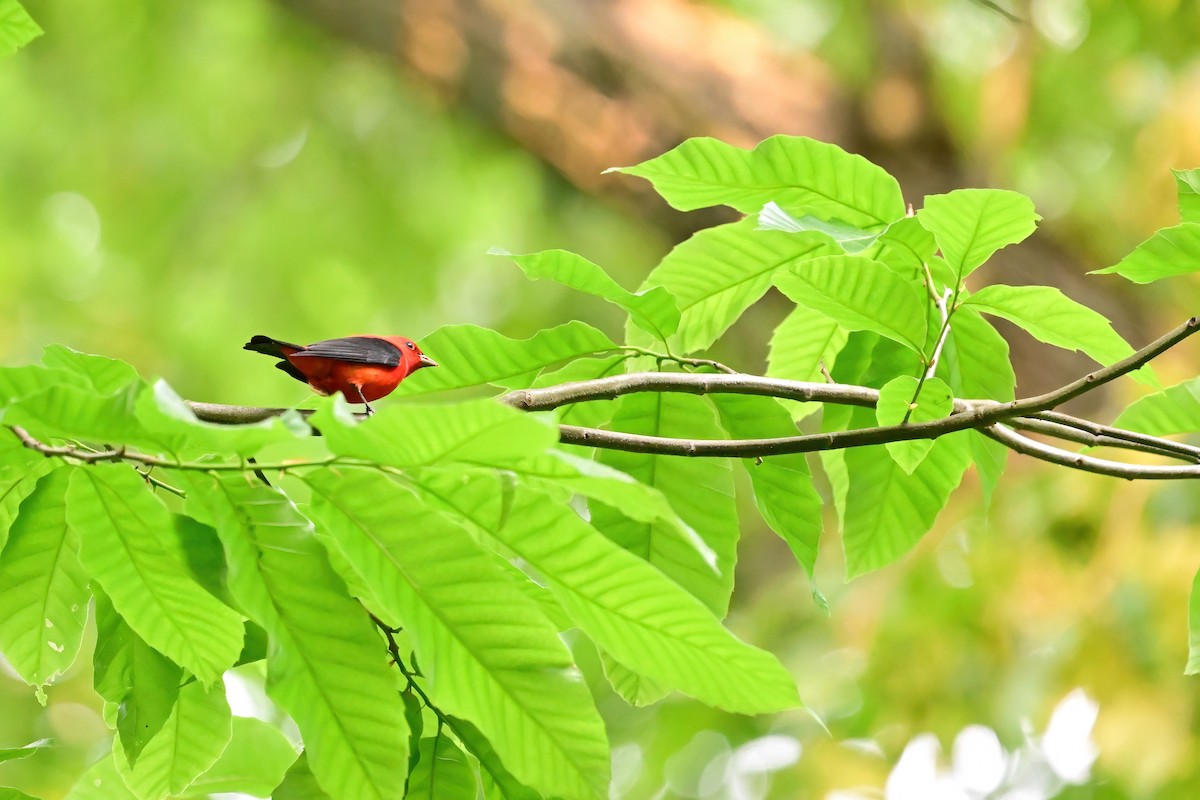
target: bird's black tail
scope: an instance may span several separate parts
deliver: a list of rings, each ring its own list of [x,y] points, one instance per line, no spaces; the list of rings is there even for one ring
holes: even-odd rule
[[[285,348],[294,351],[303,350],[302,346],[261,335],[255,335],[243,347],[243,349],[274,357],[280,360],[275,366],[292,377],[304,383],[308,383],[308,378],[286,358]]]

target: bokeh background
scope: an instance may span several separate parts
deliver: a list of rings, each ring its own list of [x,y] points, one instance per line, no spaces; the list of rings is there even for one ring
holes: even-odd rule
[[[837,2],[833,0],[511,0],[208,0],[204,3],[27,1],[47,35],[0,63],[0,364],[28,363],[52,342],[124,359],[194,399],[249,404],[297,404],[304,391],[239,347],[253,332],[306,341],[364,331],[420,336],[443,324],[471,322],[520,336],[575,317],[617,330],[613,313],[548,284],[529,283],[490,246],[518,252],[562,247],[587,255],[633,287],[676,240],[723,217],[718,212],[674,213],[633,180],[600,172],[657,154],[690,135],[716,135],[746,146],[777,132],[817,136],[864,154],[898,174],[910,200],[961,186],[997,186],[1030,193],[1045,219],[1034,238],[988,267],[990,280],[1050,283],[1107,314],[1138,345],[1195,312],[1197,282],[1134,288],[1084,272],[1112,264],[1155,229],[1176,221],[1171,168],[1200,167],[1200,10],[1185,0],[934,0]],[[731,717],[676,698],[649,709],[625,708],[594,680],[616,753],[615,797],[768,798],[923,798],[1200,798],[1197,681],[1185,678],[1187,593],[1200,559],[1200,496],[1192,484],[1140,486],[1014,460],[986,510],[970,478],[913,556],[847,586],[831,532],[816,577],[831,606],[827,615],[811,600],[809,582],[769,531],[746,525],[730,626],[783,657],[810,709],[756,719]],[[0,669],[0,748],[52,735],[59,748],[0,766],[0,782],[56,799],[107,746],[85,659],[38,704],[31,691]],[[1086,364],[1012,334],[1021,391],[1035,392],[1084,371]],[[734,329],[718,356],[755,372],[784,305],[771,298]],[[1166,383],[1194,375],[1197,350],[1184,346],[1157,367]],[[1105,420],[1139,391],[1124,384],[1083,410]]]

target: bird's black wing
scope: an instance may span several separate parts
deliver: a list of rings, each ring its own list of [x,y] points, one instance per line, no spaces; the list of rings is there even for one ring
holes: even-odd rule
[[[385,340],[377,338],[356,336],[321,341],[308,346],[293,355],[293,357],[318,357],[334,359],[339,361],[388,367],[397,367],[401,362],[401,351],[397,346]]]

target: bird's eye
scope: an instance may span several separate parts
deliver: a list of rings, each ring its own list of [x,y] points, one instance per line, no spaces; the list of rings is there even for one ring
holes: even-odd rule
[[[415,346],[413,342],[410,341],[405,343],[407,347],[411,350],[415,350]]]

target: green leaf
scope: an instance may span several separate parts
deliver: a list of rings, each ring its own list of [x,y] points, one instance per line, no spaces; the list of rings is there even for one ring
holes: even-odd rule
[[[622,287],[599,266],[581,256],[562,250],[551,250],[538,253],[520,255],[493,248],[489,253],[510,256],[530,279],[544,278],[552,280],[573,289],[607,300],[628,312],[631,321],[641,329],[663,341],[678,328],[680,316],[679,310],[671,293],[660,286],[638,293],[630,292]]]
[[[25,366],[21,367],[0,367],[0,405],[40,392],[57,385],[70,385],[77,382],[77,374],[70,370],[57,368],[53,369],[40,366]]]
[[[904,277],[923,279],[924,266],[932,261],[937,245],[935,238],[921,223],[917,217],[905,217],[894,222],[879,236],[874,245],[862,254],[884,264]]]
[[[1138,399],[1123,411],[1114,422],[1114,426],[1161,436],[1200,431],[1200,378],[1194,378]]]
[[[960,281],[981,265],[998,250],[1021,241],[1032,233],[1041,217],[1035,212],[1033,202],[1026,196],[1012,191],[992,189],[959,189],[946,194],[926,196],[924,206],[916,216],[924,227],[933,233],[943,255]]]
[[[823,528],[822,512],[823,502],[813,485],[811,473],[805,455],[799,453],[767,457],[761,460],[741,459],[751,480],[757,506],[764,520],[787,544],[798,561],[811,579],[817,555],[818,544]],[[775,399],[744,395],[724,394],[711,397],[719,413],[722,425],[732,439],[772,438],[797,435],[796,427],[786,409]]]
[[[739,533],[731,461],[724,458],[682,458],[605,449],[597,458],[600,462],[662,492],[683,521],[699,536],[705,548],[698,548],[693,538],[677,527],[663,522],[631,519],[624,508],[592,504],[591,523],[614,542],[649,563],[700,600],[721,618],[726,612],[733,583]],[[612,427],[625,432],[654,436],[717,439],[725,438],[710,404],[702,398],[674,393],[638,393],[621,397]]]
[[[40,739],[23,746],[15,748],[0,748],[0,763],[14,760],[23,759],[33,755],[42,750],[50,748],[54,745],[50,739]]]
[[[285,796],[277,787],[297,758],[296,753],[287,737],[275,726],[257,719],[234,716],[231,721],[231,733],[228,744],[219,758],[210,768],[192,782],[184,797],[205,797],[218,793],[242,793],[260,797],[272,796],[276,800],[284,800]],[[319,800],[327,795],[311,792],[303,795],[292,795],[293,800]]]
[[[125,362],[101,356],[83,353],[62,345],[54,344],[46,347],[43,352],[42,362],[47,368],[68,370],[83,378],[92,389],[101,394],[111,394],[139,382],[139,377],[135,369]]]
[[[88,577],[78,559],[78,539],[67,525],[65,497],[69,475],[67,469],[58,469],[41,478],[33,491],[23,502],[0,558],[0,649],[11,666],[30,684],[44,685],[63,672],[74,662],[79,649],[89,601]]]
[[[813,259],[775,275],[775,285],[794,302],[822,313],[846,329],[872,331],[905,345],[917,353],[921,353],[927,332],[924,298],[913,285],[882,264],[863,257],[840,255]]]
[[[306,754],[302,752],[289,769],[283,780],[273,792],[267,790],[273,800],[330,800],[330,796],[319,785],[308,764]],[[418,749],[414,748],[413,753],[419,753]]]
[[[160,380],[143,390],[137,399],[134,412],[136,420],[146,432],[173,452],[197,452],[251,456],[268,445],[311,436],[311,428],[297,412],[289,411],[261,422],[235,425],[206,422],[198,419],[191,407],[168,385]]]
[[[488,398],[449,405],[410,405],[386,407],[361,423],[352,416],[344,402],[336,397],[322,402],[310,420],[320,429],[330,451],[337,455],[365,459],[372,462],[403,468],[459,463],[496,467],[538,455],[557,444],[557,429],[548,416],[524,413]]]
[[[1001,402],[1014,400],[1016,378],[1009,357],[1008,343],[979,312],[969,306],[960,306],[953,316],[951,328],[942,351],[938,372],[948,383],[956,396],[968,399],[988,399]],[[1003,471],[1009,451],[1006,447],[972,430],[969,434],[969,449],[983,488],[985,504],[989,502]]]
[[[15,0],[0,0],[0,56],[9,55],[44,33],[38,25],[27,13],[20,3]]]
[[[313,489],[312,515],[363,580],[372,587],[383,618],[401,626],[412,639],[422,670],[430,677],[433,701],[443,711],[472,720],[492,743],[516,778],[552,796],[585,796],[602,794],[607,785],[609,762],[603,723],[561,640],[534,603],[518,592],[496,565],[496,557],[482,550],[457,523],[419,502],[416,496],[374,471],[324,469],[307,474],[304,481]]]
[[[139,800],[135,794],[127,788],[117,769],[112,753],[108,752],[97,761],[90,765],[80,776],[66,795],[65,800]]]
[[[267,663],[267,693],[297,721],[314,772],[323,788],[333,796],[369,800],[385,800],[395,795],[396,775],[403,773],[408,761],[404,708],[387,665],[383,646],[364,609],[347,594],[343,581],[332,571],[325,551],[314,536],[311,525],[279,490],[246,484],[241,477],[225,479],[188,474],[188,508],[215,527],[225,547],[230,570],[230,589],[245,612],[268,632],[271,641]]]
[[[805,382],[822,381],[821,366],[831,369],[838,354],[847,341],[848,332],[824,314],[806,306],[797,305],[774,330],[768,346],[767,376]],[[799,420],[821,408],[821,404],[785,401],[785,405],[791,412],[794,419]]]
[[[758,230],[775,230],[793,233],[800,233],[814,231],[824,234],[834,241],[842,251],[848,254],[856,254],[872,246],[881,234],[879,230],[869,231],[836,221],[828,222],[809,214],[794,218],[773,201],[767,203],[758,214]]]
[[[1184,675],[1194,675],[1200,673],[1200,570],[1194,578],[1189,600],[1188,614],[1189,644],[1188,660],[1184,671]]]
[[[905,208],[898,182],[887,172],[858,155],[849,154],[837,146],[803,137],[778,135],[763,141],[750,152],[708,137],[690,138],[666,154],[632,167],[619,168],[614,171],[646,178],[673,207],[686,211],[725,203],[744,213],[753,213],[771,200],[795,213],[808,213],[825,220],[837,219],[860,228],[886,223],[903,216]]]
[[[876,411],[876,418],[879,425],[884,426],[898,425],[906,422],[917,423],[931,421],[947,417],[953,409],[953,395],[949,386],[939,378],[927,378],[922,385],[917,378],[910,376],[899,376],[882,387]],[[936,442],[930,438],[905,441],[889,442],[885,446],[893,459],[905,473],[911,474],[920,465]]]
[[[223,682],[219,682],[207,690],[201,683],[193,682],[181,688],[175,705],[162,727],[145,746],[135,765],[129,766],[122,751],[114,752],[117,768],[129,788],[142,800],[159,800],[184,793],[197,777],[213,766],[225,749],[231,738],[231,717]]]
[[[73,469],[67,497],[67,521],[81,541],[80,559],[90,574],[102,586],[119,613],[144,641],[210,685],[235,661],[242,646],[243,631],[240,615],[208,593],[188,575],[185,565],[160,537],[174,525],[170,513],[156,496],[151,493],[135,470],[120,464],[99,464]]]
[[[1172,170],[1177,185],[1178,197],[1181,219],[1185,222],[1200,223],[1200,168],[1187,170]]]
[[[453,717],[447,717],[447,725],[467,750],[479,763],[482,777],[493,784],[505,800],[541,800],[541,795],[518,781],[513,777],[501,760],[489,741],[468,721]]]
[[[664,286],[676,297],[681,315],[680,327],[671,339],[673,349],[681,354],[708,348],[755,302],[770,288],[773,276],[780,270],[834,250],[827,237],[819,234],[791,234],[774,231],[755,231],[753,218],[702,230],[675,247],[647,277],[644,286]]]
[[[416,768],[410,776],[408,790],[405,795],[406,800],[475,800],[477,790],[475,777],[465,755],[451,739],[439,732],[437,736],[423,738],[420,742],[420,758]]]
[[[1112,327],[1108,320],[1097,312],[1068,298],[1055,288],[1046,286],[1022,286],[988,285],[968,297],[964,305],[986,313],[1006,319],[1021,327],[1040,341],[1065,349],[1082,351],[1097,362],[1107,365],[1133,354],[1133,349]]]
[[[408,396],[491,384],[507,386],[513,384],[528,385],[539,370],[576,358],[614,350],[616,346],[606,334],[580,321],[574,321],[556,327],[540,331],[529,339],[512,339],[492,330],[472,325],[451,325],[439,329],[422,339],[422,350],[439,362],[439,368],[423,371],[417,376],[402,383],[394,394]]]
[[[930,528],[969,464],[967,445],[960,433],[938,438],[921,464],[911,475],[904,472],[883,447],[877,446],[850,448],[844,452],[846,483],[843,504],[843,535],[848,577],[854,577],[889,564],[908,552]],[[853,409],[850,427],[867,427],[875,422],[873,409]]]
[[[56,438],[75,439],[89,442],[130,445],[151,452],[167,452],[171,450],[169,440],[153,433],[144,426],[137,417],[138,400],[143,388],[140,384],[132,384],[111,394],[100,395],[93,389],[72,385],[61,384],[51,386],[35,394],[26,395],[11,403],[4,413],[4,424],[23,426],[38,439]]]
[[[495,480],[479,479],[466,482],[453,477],[425,474],[416,485],[420,494],[507,548],[544,579],[563,607],[589,637],[623,666],[669,688],[679,690],[707,704],[736,713],[765,713],[795,706],[799,700],[791,677],[773,655],[745,644],[729,633],[703,604],[648,563],[606,539],[568,507],[551,501],[544,494],[517,486],[508,514],[504,514],[501,492]]]
[[[1088,274],[1118,274],[1135,283],[1143,284],[1174,276],[1195,273],[1200,267],[1200,221],[1189,220],[1175,226],[1161,229],[1113,266],[1093,271]]]
[[[0,800],[39,800],[35,798],[17,789],[9,787],[0,787]]]
[[[126,759],[135,764],[144,747],[163,726],[176,702],[183,673],[179,666],[148,645],[117,612],[106,595],[98,591],[95,595],[97,642],[93,658],[95,690],[106,702],[116,707],[117,715],[116,725]]]

